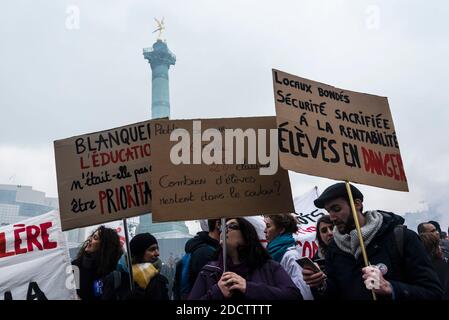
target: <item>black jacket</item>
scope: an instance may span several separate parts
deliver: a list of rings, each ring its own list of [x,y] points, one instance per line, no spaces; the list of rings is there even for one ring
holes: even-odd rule
[[[203,266],[207,264],[207,262],[211,261],[216,251],[219,246],[219,241],[216,240],[210,237],[206,231],[198,232],[196,236],[188,241],[185,246],[185,253],[191,253],[190,266],[190,276],[194,283],[196,279]]]
[[[98,266],[97,261],[94,257],[89,257],[85,255],[72,261],[72,265],[77,266],[79,271],[79,284],[77,280],[77,284],[78,285],[77,292],[78,296],[83,300],[98,300],[101,298],[99,296],[95,296],[94,282],[102,278],[102,276],[97,271]],[[77,278],[77,273],[75,273],[75,278]]]
[[[191,254],[189,270],[189,281],[192,287],[197,277],[201,270],[208,262],[212,260],[216,251],[219,247],[219,241],[216,240],[210,237],[206,231],[198,232],[196,236],[188,241],[185,246],[185,252]],[[176,265],[175,279],[173,288],[174,296],[175,300],[184,299],[187,297],[181,297],[180,288],[181,275],[182,267],[182,259]]]
[[[123,271],[114,271],[103,278],[103,290],[101,300],[157,300],[155,301],[164,300],[169,300],[168,291],[168,281],[166,277],[160,274],[158,274],[152,279],[145,289],[140,288],[138,284],[134,281],[134,290],[131,292],[129,274]]]
[[[443,299],[445,300],[449,300],[449,266],[448,262],[444,259],[432,258],[432,264],[438,276],[443,287],[444,292]]]
[[[403,232],[403,247],[401,251],[398,247],[394,232],[395,226],[403,224],[404,219],[392,213],[380,211],[383,215],[383,222],[381,227],[366,249],[368,259],[371,265],[382,263],[386,265],[389,271],[383,277],[391,283],[394,291],[395,299],[399,300],[406,299],[441,299],[443,293],[441,285],[428,256],[417,234],[407,229]],[[321,293],[314,287],[312,291],[317,299],[321,298],[342,299],[354,299],[372,300],[371,292],[366,289],[362,277],[362,269],[364,265],[362,254],[356,261],[354,256],[340,250],[333,240],[326,253],[327,289]],[[378,299],[390,299],[392,298],[378,295]]]

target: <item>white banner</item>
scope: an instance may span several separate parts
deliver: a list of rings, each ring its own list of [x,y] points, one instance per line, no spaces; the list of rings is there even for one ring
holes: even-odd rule
[[[317,187],[315,187],[308,192],[300,196],[294,197],[295,215],[298,222],[298,232],[294,236],[300,250],[300,254],[304,257],[312,258],[318,249],[318,244],[316,240],[316,223],[319,218],[324,215],[327,214],[324,209],[316,208],[313,201],[319,196]]]
[[[58,210],[51,212],[0,228],[0,300],[71,300],[76,299],[75,283],[68,250],[64,236],[61,230],[61,224]]]

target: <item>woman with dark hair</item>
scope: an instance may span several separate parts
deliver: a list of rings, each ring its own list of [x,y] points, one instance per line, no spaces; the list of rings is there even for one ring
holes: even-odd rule
[[[421,233],[419,236],[426,250],[429,255],[432,265],[438,276],[442,285],[444,291],[443,300],[449,300],[449,264],[444,258],[442,250],[440,246],[440,240],[438,235],[434,233]]]
[[[77,291],[79,297],[83,300],[88,300],[101,299],[103,282],[100,280],[111,272],[115,270],[117,264],[123,252],[117,232],[113,229],[101,226],[96,229],[82,245],[75,260],[71,264],[77,266],[79,271],[79,285]]]
[[[319,248],[313,259],[314,260],[319,260],[325,258],[326,251],[330,243],[333,238],[333,228],[334,226],[331,220],[329,215],[322,215],[318,220],[316,226],[316,238],[318,242]]]
[[[259,241],[256,230],[253,225],[243,218],[228,219],[226,226],[226,243],[227,249],[226,272],[224,272],[223,254],[222,249],[218,250],[214,260],[205,265],[200,272],[189,296],[190,300],[253,299],[258,300],[272,299],[293,300],[303,299],[300,292],[280,264],[273,260]]]
[[[302,274],[302,268],[296,261],[301,258],[299,251],[296,246],[296,242],[292,235],[297,232],[298,228],[296,219],[290,214],[265,215],[265,225],[266,223],[265,233],[266,239],[268,243],[267,247],[267,251],[275,261],[279,262],[295,284],[300,290],[304,300],[314,300],[309,286],[304,282]]]

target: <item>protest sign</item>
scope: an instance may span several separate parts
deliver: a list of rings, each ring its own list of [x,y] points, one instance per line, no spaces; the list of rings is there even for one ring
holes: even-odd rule
[[[155,132],[151,143],[159,155],[153,159],[152,186],[153,195],[152,210],[154,221],[192,220],[194,219],[245,216],[263,214],[293,212],[290,184],[287,172],[277,166],[278,161],[276,121],[274,117],[257,117],[253,118],[244,118],[160,121],[154,124],[167,129]],[[169,141],[172,134],[174,141]],[[213,157],[217,162],[210,162]]]
[[[126,126],[56,141],[54,142],[59,200],[62,228],[64,230],[93,225],[147,213],[151,212],[151,193],[150,180],[152,168],[150,160],[153,150],[151,143],[151,120]]]
[[[373,95],[350,91],[295,76],[278,70],[273,69],[274,96],[279,134],[279,153],[281,166],[285,169],[307,174],[339,180],[355,182],[400,191],[408,191],[408,186],[395,129],[389,107],[387,98]]]
[[[76,299],[75,281],[68,250],[64,236],[61,229],[59,214],[56,210],[51,212],[9,225],[0,228],[0,299],[9,300],[54,300],[59,299],[63,300]]]

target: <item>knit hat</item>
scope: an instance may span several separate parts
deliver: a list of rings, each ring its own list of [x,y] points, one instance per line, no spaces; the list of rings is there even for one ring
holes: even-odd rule
[[[151,246],[158,243],[155,237],[149,233],[143,233],[135,236],[131,239],[130,243],[130,247],[131,255],[137,257],[143,255],[146,250]]]

